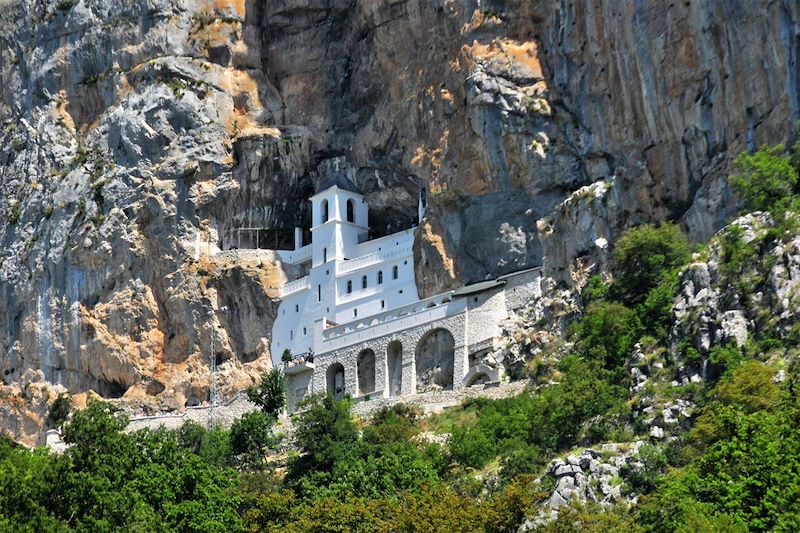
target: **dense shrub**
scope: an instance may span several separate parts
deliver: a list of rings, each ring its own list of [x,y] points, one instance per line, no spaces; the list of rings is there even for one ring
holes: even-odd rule
[[[613,369],[622,365],[629,355],[633,346],[641,334],[642,330],[634,313],[624,305],[614,302],[599,301],[589,305],[581,319],[573,327],[571,331],[571,338],[575,341],[577,350],[587,360],[598,362],[607,369]]]
[[[72,446],[60,456],[51,455],[45,450],[32,451],[0,444],[0,529],[8,531],[192,531],[201,532],[234,531],[239,528],[238,497],[230,492],[235,485],[236,472],[209,466],[196,455],[180,447],[175,433],[166,431],[143,431],[132,434],[122,433],[126,420],[115,417],[107,405],[95,401],[85,410],[76,412],[64,430],[65,439]]]
[[[261,411],[252,411],[244,415],[233,423],[230,430],[230,439],[231,451],[236,457],[239,464],[248,469],[258,469],[263,468],[265,464],[267,451],[277,443],[272,432],[273,420]]]
[[[303,410],[297,421],[295,439],[303,455],[301,459],[294,465],[290,465],[290,470],[296,476],[308,469],[323,471],[329,471],[338,460],[342,458],[359,439],[358,429],[351,417],[349,409],[349,401],[336,401],[332,396],[313,396],[302,406]]]
[[[670,223],[664,223],[659,226],[644,225],[627,231],[617,242],[614,249],[613,268],[615,279],[610,292],[623,303],[630,306],[643,302],[650,291],[660,284],[665,277],[687,262],[690,256],[690,245],[678,227]]]
[[[67,394],[60,394],[54,401],[52,405],[50,406],[47,418],[47,423],[49,427],[53,428],[61,426],[67,419],[73,407],[73,403],[71,397]]]
[[[208,464],[220,467],[231,466],[233,462],[233,454],[231,446],[229,433],[220,429],[208,429],[193,421],[186,421],[176,432],[176,436],[181,447],[197,455]]]
[[[797,476],[800,466],[800,405],[794,395],[773,383],[774,370],[763,363],[751,361],[742,365],[720,381],[710,395],[708,404],[703,410],[690,436],[701,453],[686,467],[672,472],[658,482],[658,490],[644,501],[640,511],[640,521],[652,531],[690,531],[699,528],[709,531],[796,531],[800,526],[800,481]]]
[[[757,151],[751,155],[744,153],[740,154],[734,162],[735,172],[730,179],[731,184],[736,192],[742,197],[745,209],[752,211],[770,211],[777,214],[784,213],[791,203],[798,184],[798,171],[791,156],[783,145],[778,145],[773,147],[763,146]]]
[[[481,467],[496,456],[496,450],[495,441],[485,432],[481,428],[475,427],[468,427],[464,428],[457,428],[452,434],[449,443],[449,448],[453,457],[459,464],[470,467],[477,468]]]

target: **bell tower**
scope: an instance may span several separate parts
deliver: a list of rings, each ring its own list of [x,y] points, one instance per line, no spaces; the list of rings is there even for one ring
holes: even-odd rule
[[[328,177],[321,185],[318,192],[310,199],[312,203],[312,268],[319,266],[331,261],[340,261],[355,257],[360,235],[368,232],[368,207],[361,191],[343,174],[337,172]]]

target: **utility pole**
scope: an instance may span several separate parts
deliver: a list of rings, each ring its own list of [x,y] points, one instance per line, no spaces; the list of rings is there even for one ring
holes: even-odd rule
[[[209,429],[214,429],[215,425],[214,415],[218,397],[217,392],[216,373],[217,375],[217,365],[215,349],[215,327],[213,311],[209,310],[209,316],[211,320],[210,364],[210,368],[209,399],[210,403],[209,422]]]
[[[219,398],[217,380],[217,358],[215,350],[216,324],[215,323],[213,310],[209,310],[209,316],[211,320],[211,340],[210,347],[211,351],[209,395],[210,406],[209,419],[209,428],[214,430],[215,424],[215,413],[218,403]],[[218,310],[222,312],[227,312],[227,306],[223,306]]]

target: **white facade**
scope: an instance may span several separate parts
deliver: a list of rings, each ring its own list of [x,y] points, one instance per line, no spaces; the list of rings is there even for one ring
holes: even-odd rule
[[[396,397],[438,390],[448,390],[500,382],[503,370],[490,356],[501,333],[500,323],[541,293],[539,269],[517,272],[420,300],[416,288],[413,258],[413,228],[368,241],[369,213],[364,197],[343,175],[334,175],[312,198],[312,244],[302,247],[302,234],[296,231],[294,251],[276,251],[282,261],[307,274],[284,285],[277,316],[273,326],[271,352],[274,367],[283,368],[287,378],[289,411],[294,411],[302,399],[313,393],[328,393],[340,398],[347,394],[359,400]],[[424,204],[420,201],[419,216],[424,215]],[[287,350],[292,360],[282,360]]]
[[[287,283],[282,290],[282,299],[273,328],[271,353],[274,366],[282,366],[281,358],[287,349],[295,358],[303,353],[321,353],[324,328],[367,318],[383,312],[419,301],[414,277],[413,258],[413,228],[373,240],[365,240],[369,230],[368,207],[363,197],[346,178],[339,176],[312,197],[312,243],[302,248],[298,237],[294,251],[277,251],[284,263],[304,266],[308,273],[305,277]]]
[[[301,400],[312,394],[326,392],[338,397],[348,394],[356,400],[397,397],[437,390],[460,389],[476,385],[497,383],[502,377],[502,368],[486,356],[502,345],[500,324],[529,302],[541,296],[540,269],[530,269],[441,294],[345,324],[334,325],[321,320],[316,323],[315,334],[321,339],[312,361],[300,359],[284,365],[287,381],[289,411],[294,411]],[[429,339],[437,336],[446,342],[430,344]]]

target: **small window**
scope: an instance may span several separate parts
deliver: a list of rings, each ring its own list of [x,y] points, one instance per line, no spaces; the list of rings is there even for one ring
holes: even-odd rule
[[[323,263],[326,263],[327,261],[327,248],[323,248]]]
[[[363,276],[362,277],[362,289],[366,289],[368,287],[368,283],[367,276],[365,275]]]
[[[474,302],[478,302],[478,297],[474,297]]]
[[[354,206],[352,200],[348,199],[346,203],[346,213],[347,221],[352,223],[353,221],[354,223]]]
[[[299,312],[299,304],[296,304],[295,307],[295,311],[298,312]]]
[[[357,317],[357,309],[353,309],[353,316],[356,317]]]
[[[293,340],[293,330],[290,330],[290,340]]]
[[[377,284],[379,285],[383,283],[383,273],[382,271],[378,271],[377,276]]]
[[[381,300],[381,309],[384,309],[385,307],[385,301],[383,300]]]
[[[324,223],[328,221],[329,217],[328,205],[328,201],[324,200],[322,203],[322,219],[321,219],[323,224]]]
[[[351,294],[352,292],[352,281],[348,280],[347,282],[346,289],[347,294]]]
[[[307,333],[307,329],[305,326],[303,329],[303,335],[306,335]]]
[[[322,301],[321,300],[321,285],[318,285],[318,302]]]
[[[394,280],[398,279],[399,273],[398,265],[397,267],[396,265],[392,267],[392,276]]]
[[[398,294],[403,294],[403,290],[401,288],[398,292]]]

